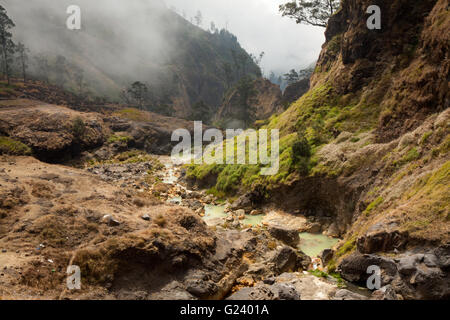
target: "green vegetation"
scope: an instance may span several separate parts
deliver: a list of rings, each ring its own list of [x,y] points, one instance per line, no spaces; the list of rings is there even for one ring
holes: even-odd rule
[[[308,272],[313,275],[320,278],[327,278],[328,276],[329,275],[325,272],[318,269],[314,270],[309,270]]]
[[[21,156],[27,155],[31,155],[32,151],[31,148],[19,141],[14,140],[8,137],[0,136],[0,154],[19,155],[23,155]]]
[[[86,131],[86,126],[84,120],[80,117],[78,116],[73,120],[72,129],[73,134],[75,138],[80,139],[83,137]]]
[[[127,151],[116,155],[113,159],[109,160],[101,161],[89,161],[88,165],[93,166],[103,164],[124,164],[141,163],[148,162],[152,163],[152,171],[163,169],[163,164],[156,158],[148,154],[143,151],[137,150]]]
[[[392,164],[393,167],[395,168],[399,168],[408,163],[418,159],[420,158],[420,155],[418,151],[417,152],[417,148],[413,147],[407,152],[405,156],[398,160],[395,160]]]
[[[363,213],[364,214],[367,216],[370,215],[372,211],[376,209],[379,205],[383,203],[384,201],[383,197],[379,197],[369,204]]]
[[[353,236],[348,240],[341,246],[339,248],[336,253],[335,258],[337,259],[342,257],[348,254],[356,249],[356,236]]]
[[[135,121],[140,121],[144,122],[150,120],[150,118],[149,114],[143,111],[139,110],[135,108],[126,108],[121,110],[114,113],[114,115],[124,119]]]
[[[426,132],[422,137],[420,141],[420,144],[423,145],[427,143],[430,137],[433,133],[432,131],[428,131],[430,132]]]
[[[108,143],[123,142],[128,143],[132,138],[128,136],[115,135],[111,135],[108,139]]]
[[[282,114],[272,116],[268,124],[261,127],[263,129],[279,129],[281,137],[279,142],[280,148],[280,170],[275,176],[259,176],[260,165],[194,165],[188,166],[188,177],[195,179],[202,180],[206,178],[217,177],[217,182],[214,186],[214,192],[221,192],[232,195],[242,187],[248,189],[262,184],[271,189],[296,177],[324,173],[328,175],[338,175],[339,171],[330,171],[325,168],[320,169],[316,154],[321,147],[335,139],[339,132],[346,131],[356,134],[352,142],[357,142],[359,133],[370,131],[376,127],[380,110],[379,105],[367,104],[365,99],[360,99],[356,96],[350,95],[338,97],[330,84],[326,83],[312,89],[296,102],[292,104],[290,108]]]

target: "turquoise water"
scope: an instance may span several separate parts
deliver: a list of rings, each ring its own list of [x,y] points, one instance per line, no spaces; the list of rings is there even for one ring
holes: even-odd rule
[[[257,226],[262,224],[263,218],[264,220],[265,215],[258,215],[254,216],[246,215],[246,217],[243,221],[242,219],[242,224],[245,226],[249,225],[253,226]]]
[[[227,215],[224,210],[225,210],[225,206],[209,205],[205,205],[205,215],[203,218],[208,225],[209,223],[207,222],[212,222],[212,220],[214,220],[227,217]]]
[[[206,222],[212,222],[212,220],[222,219],[228,217],[228,215],[225,211],[225,206],[217,205],[206,205],[205,208],[205,216],[203,217]],[[264,215],[260,215],[254,216],[246,215],[246,218],[240,222],[245,226],[249,226],[247,225],[256,226],[262,224],[262,221],[264,217]]]
[[[332,238],[325,235],[320,234],[300,233],[300,242],[299,249],[309,256],[312,257],[317,257],[323,250],[332,248],[338,243],[339,239]]]
[[[313,257],[317,257],[323,250],[331,248],[338,243],[339,239],[332,238],[321,234],[299,233],[300,239],[299,249],[309,256]],[[217,219],[224,219],[228,217],[228,214],[224,212],[226,206],[214,205],[205,205],[205,215],[203,218],[207,224],[213,225],[217,224]],[[261,225],[265,215],[260,215],[254,216],[246,215],[245,219],[241,221],[244,226],[249,226],[247,225],[256,226]]]

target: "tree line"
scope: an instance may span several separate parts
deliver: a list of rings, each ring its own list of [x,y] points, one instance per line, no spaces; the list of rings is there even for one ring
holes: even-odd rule
[[[22,42],[15,43],[12,31],[16,25],[8,15],[7,11],[4,7],[0,5],[0,37],[1,65],[2,75],[9,86],[14,75],[22,78],[25,83],[34,76],[48,84],[53,84],[63,88],[69,80],[73,83],[74,89],[81,98],[86,92],[85,87],[84,70],[76,65],[71,63],[62,54],[55,57],[50,57],[44,53],[31,55],[31,50]],[[30,69],[34,69],[32,73]]]

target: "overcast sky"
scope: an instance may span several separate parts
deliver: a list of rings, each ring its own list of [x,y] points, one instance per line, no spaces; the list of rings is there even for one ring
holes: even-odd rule
[[[284,72],[293,68],[298,69],[312,63],[317,59],[324,40],[324,29],[310,26],[298,25],[292,20],[286,17],[282,17],[278,10],[278,6],[288,0],[169,0],[165,0],[168,7],[175,6],[179,12],[185,11],[188,18],[193,17],[199,9],[203,16],[203,28],[209,27],[211,21],[214,21],[217,27],[222,28],[228,24],[228,29],[237,36],[240,43],[250,53],[258,54],[262,51],[267,52],[262,64],[264,71],[267,75],[271,70],[278,72]]]

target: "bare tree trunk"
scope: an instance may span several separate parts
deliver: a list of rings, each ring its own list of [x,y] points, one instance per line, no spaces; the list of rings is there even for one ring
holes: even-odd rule
[[[5,69],[5,73],[7,81],[8,87],[10,84],[9,67],[8,64],[7,59],[7,55],[5,47],[3,47],[3,56]]]
[[[21,57],[22,66],[23,76],[23,82],[26,83],[26,71],[25,62],[25,58],[22,52]]]

